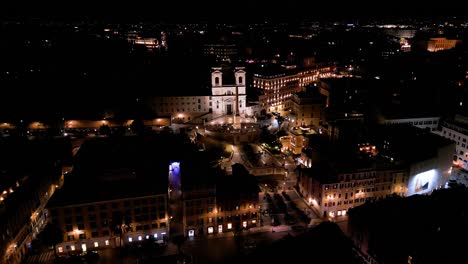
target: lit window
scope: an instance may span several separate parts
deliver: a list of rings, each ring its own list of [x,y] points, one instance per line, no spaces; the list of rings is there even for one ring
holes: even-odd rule
[[[87,251],[87,247],[86,244],[83,243],[81,246],[82,247],[82,251],[85,252]]]
[[[229,230],[232,229],[232,223],[228,223],[227,226],[228,231]]]
[[[194,235],[194,230],[189,230],[188,232],[188,236],[191,237],[195,236]]]
[[[141,241],[142,240],[142,236],[138,236],[138,240]]]
[[[252,223],[255,224],[256,222],[256,220],[252,220]]]
[[[148,235],[146,235],[146,239],[149,239],[150,236]]]
[[[134,241],[133,240],[132,237],[129,237],[128,240],[130,242]]]
[[[153,236],[155,237],[153,238],[157,238],[158,236],[156,232]]]
[[[212,234],[214,232],[214,228],[212,227],[208,227],[208,234]]]
[[[94,247],[98,247],[99,246],[98,242],[94,242]]]
[[[218,225],[218,233],[222,233],[223,231],[223,226],[222,225]]]
[[[63,253],[63,247],[58,247],[58,249],[59,253]]]
[[[72,251],[75,251],[75,247],[76,246],[72,245],[70,247]]]
[[[247,226],[247,221],[243,221],[243,224],[242,224],[245,229]]]
[[[109,240],[105,240],[105,245],[108,246],[109,244]]]

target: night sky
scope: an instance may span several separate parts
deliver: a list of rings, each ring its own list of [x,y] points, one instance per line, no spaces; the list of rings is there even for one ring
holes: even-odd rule
[[[0,5],[0,14],[5,17],[38,17],[68,19],[72,18],[77,19],[89,18],[96,19],[123,20],[163,20],[173,22],[196,22],[201,20],[216,21],[234,21],[238,22],[262,20],[266,18],[286,20],[304,17],[326,19],[333,19],[350,18],[354,19],[365,18],[390,18],[402,16],[409,17],[431,17],[445,15],[467,15],[466,9],[462,8],[459,1],[451,0],[438,2],[435,6],[426,1],[413,1],[409,2],[395,1],[374,1],[370,3],[361,1],[306,1],[298,0],[278,1],[258,0],[216,1],[212,0],[196,1],[110,1],[106,0],[102,1],[28,1],[21,0],[17,1],[3,1]]]

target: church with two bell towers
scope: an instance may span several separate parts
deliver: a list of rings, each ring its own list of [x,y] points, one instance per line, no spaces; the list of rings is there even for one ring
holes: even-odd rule
[[[224,77],[221,67],[213,67],[211,75],[212,97],[212,112],[214,116],[231,115],[239,116],[240,115],[244,115],[246,112],[246,74],[243,67],[235,67],[234,74],[234,79]]]
[[[213,67],[211,71],[211,93],[208,88],[206,95],[174,95],[181,92],[178,90],[173,90],[174,96],[169,90],[169,95],[162,95],[153,97],[151,104],[152,109],[157,116],[164,117],[171,116],[171,121],[177,123],[196,122],[202,120],[206,121],[223,116],[230,116],[234,117],[239,116],[244,117],[249,114],[249,109],[246,104],[247,103],[246,88],[246,73],[243,67],[235,67],[234,70],[226,70],[220,67]]]

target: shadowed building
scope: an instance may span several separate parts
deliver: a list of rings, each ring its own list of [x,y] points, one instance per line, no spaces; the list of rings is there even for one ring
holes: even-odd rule
[[[256,180],[254,176],[249,174],[243,165],[239,164],[234,164],[232,175],[214,174],[209,175],[210,171],[204,170],[204,175],[199,175],[196,179],[192,176],[190,181],[183,183],[184,215],[184,224],[185,236],[191,237],[206,234],[212,234],[221,233],[246,229],[257,226],[259,221],[258,210],[258,195],[260,191]],[[190,174],[195,173],[193,167],[189,167]]]
[[[1,169],[0,178],[0,263],[21,263],[31,246],[31,242],[43,228],[48,220],[47,212],[44,208],[51,197],[63,181],[62,167],[71,161],[71,143],[66,139],[44,140],[30,141],[24,138],[9,138],[0,140],[0,165]]]
[[[47,205],[52,221],[58,225],[64,232],[64,242],[57,245],[58,252],[63,254],[84,252],[88,250],[125,245],[149,239],[150,236],[156,240],[160,240],[169,235],[168,200],[167,188],[168,184],[168,163],[163,160],[155,163],[155,146],[162,146],[163,141],[168,147],[171,143],[170,136],[153,140],[134,137],[118,138],[103,138],[85,141],[77,155],[75,169],[65,183],[63,188],[55,195]],[[169,152],[167,158],[172,156]]]

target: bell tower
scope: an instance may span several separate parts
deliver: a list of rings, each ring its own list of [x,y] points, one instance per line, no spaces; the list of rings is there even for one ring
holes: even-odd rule
[[[212,87],[221,87],[222,85],[222,68],[220,67],[212,67],[212,71],[213,70],[211,74],[212,83]]]
[[[235,67],[235,82],[236,86],[245,86],[245,81],[246,83],[245,76],[245,70],[244,72],[245,67]]]

